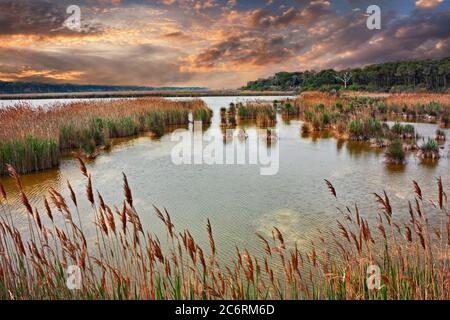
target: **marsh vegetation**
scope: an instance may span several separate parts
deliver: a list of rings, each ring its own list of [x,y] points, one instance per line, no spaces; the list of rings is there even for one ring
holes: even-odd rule
[[[76,102],[66,105],[55,105],[48,108],[35,108],[26,104],[17,104],[11,107],[0,109],[0,175],[6,173],[5,164],[12,164],[19,173],[24,173],[51,168],[58,165],[61,155],[70,151],[75,151],[86,157],[95,157],[98,148],[108,148],[110,144],[110,139],[115,138],[133,136],[139,133],[148,132],[155,136],[161,136],[167,127],[172,126],[187,125],[191,111],[194,119],[209,123],[212,116],[211,112],[201,100],[195,100],[187,102],[178,102],[157,98]]]
[[[144,138],[89,163],[88,170],[82,160],[65,160],[65,172],[57,171],[56,183],[39,183],[39,187],[29,185],[28,175],[21,179],[11,166],[7,169],[12,178],[3,177],[0,182],[5,184],[0,195],[0,246],[5,255],[0,256],[0,298],[5,299],[350,299],[449,299],[448,276],[449,238],[447,186],[448,179],[447,162],[443,160],[431,171],[410,161],[408,167],[414,171],[389,176],[389,185],[377,184],[378,178],[388,176],[387,166],[379,166],[377,152],[363,150],[361,145],[370,146],[371,139],[353,142],[345,126],[342,136],[349,135],[344,144],[328,139],[299,139],[299,126],[307,134],[315,133],[311,123],[294,120],[290,124],[280,120],[276,125],[281,131],[280,143],[288,168],[269,181],[254,177],[248,168],[227,169],[202,167],[202,174],[196,168],[171,166],[153,145],[164,145],[164,139],[154,141]],[[407,159],[409,154],[403,148],[411,139],[420,147],[428,141],[415,139],[423,127],[417,125],[414,131],[404,123],[384,123],[383,119],[355,117],[350,117],[355,136],[374,135],[384,131],[386,137],[375,141],[392,154],[393,159]],[[68,265],[80,266],[84,282],[81,290],[71,291],[66,288],[64,271]],[[381,266],[382,284],[381,290],[368,290],[366,270],[369,265]],[[255,201],[244,210],[239,197],[252,189]],[[226,104],[220,99],[214,113],[231,117],[231,108],[219,110]],[[109,173],[122,171],[128,172],[121,185]],[[242,124],[248,131],[258,128],[255,118]],[[289,207],[293,215],[272,213],[274,208]],[[324,116],[328,131],[333,133],[333,116]],[[320,184],[324,176],[332,176],[339,188],[328,182]],[[435,137],[437,126],[427,125],[428,136]],[[365,191],[355,194],[346,190],[378,191],[367,199]],[[144,163],[136,173],[128,163]],[[164,228],[148,218],[154,212]],[[415,182],[409,188],[404,179],[421,181],[422,186]],[[327,113],[328,107],[324,100],[318,111]],[[157,161],[149,161],[149,153],[157,153]],[[80,165],[81,175],[74,171],[74,161]],[[353,173],[343,178],[336,174],[336,165],[342,174]],[[186,184],[199,186],[187,193]],[[221,120],[217,118],[211,124],[220,127]],[[219,174],[220,183],[211,183]],[[116,196],[123,190],[123,201]],[[344,103],[338,109],[345,110],[348,106]],[[204,223],[204,232],[196,227]],[[431,175],[444,177],[435,181]],[[17,202],[21,202],[21,210],[17,211]],[[302,210],[312,213],[310,219]],[[239,108],[234,108],[234,120]],[[291,143],[295,138],[303,143]],[[321,222],[313,225],[309,219]],[[271,106],[282,113],[282,108]],[[332,193],[327,200],[328,188]],[[313,231],[320,225],[320,232]],[[170,205],[170,211],[162,208]]]
[[[287,114],[291,113],[293,115],[298,113],[292,105],[288,102],[280,102],[276,101],[273,103],[262,101],[255,101],[257,102],[241,103],[231,103],[228,109],[221,107],[221,128],[233,128],[242,123],[248,121],[254,121],[259,128],[270,128],[276,126],[276,120],[277,110]]]
[[[308,126],[316,131],[331,130],[337,138],[349,139],[359,141],[369,141],[371,146],[375,148],[389,148],[386,152],[387,162],[404,163],[404,154],[400,151],[400,147],[405,151],[419,151],[418,156],[422,158],[438,159],[440,157],[438,141],[445,141],[445,131],[437,130],[435,139],[431,137],[419,147],[419,141],[421,137],[415,131],[414,126],[408,123],[403,124],[398,121],[431,122],[445,126],[450,109],[450,99],[448,95],[440,94],[423,94],[379,95],[356,93],[348,93],[341,96],[317,92],[303,94],[296,102],[301,112],[301,116],[309,124],[302,127],[302,133],[306,135]],[[394,125],[388,126],[387,121],[395,121]]]

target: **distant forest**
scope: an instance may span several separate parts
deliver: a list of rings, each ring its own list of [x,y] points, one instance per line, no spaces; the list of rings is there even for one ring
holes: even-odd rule
[[[142,91],[204,91],[208,90],[207,88],[193,87],[151,87],[129,86],[118,86],[96,85],[63,84],[36,83],[34,82],[6,82],[0,81],[0,94],[15,94],[38,93],[62,93],[85,92],[107,92]]]
[[[331,69],[319,71],[291,72],[280,72],[269,78],[249,82],[242,90],[252,90],[261,91],[272,90],[295,91],[324,90],[322,91],[338,90],[345,87],[349,90],[355,90],[381,92],[405,92],[414,91],[419,92],[423,91],[446,92],[450,89],[450,57],[437,60],[422,60],[391,62],[387,63],[371,65],[362,68],[350,69],[338,72]]]

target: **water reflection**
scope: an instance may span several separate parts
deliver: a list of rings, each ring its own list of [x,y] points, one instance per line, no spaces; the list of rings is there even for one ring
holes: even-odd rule
[[[406,167],[405,165],[389,163],[386,163],[386,169],[388,172],[393,174],[404,173],[406,172]]]
[[[377,149],[374,149],[369,146],[367,142],[353,141],[348,141],[346,145],[346,149],[348,153],[351,157],[358,158],[365,156],[367,157],[371,157],[376,154],[381,152]]]
[[[341,151],[344,146],[346,142],[346,140],[342,139],[337,139],[336,142],[336,149],[339,151]]]

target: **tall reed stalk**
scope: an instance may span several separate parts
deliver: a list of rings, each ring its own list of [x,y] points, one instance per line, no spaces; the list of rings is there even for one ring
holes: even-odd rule
[[[80,200],[68,183],[71,200],[67,200],[56,190],[50,189],[42,212],[31,206],[21,184],[20,178],[12,166],[8,166],[8,172],[14,181],[28,218],[28,230],[19,229],[10,215],[9,196],[0,184],[0,299],[7,299],[330,299],[334,300],[349,299],[449,299],[450,222],[448,201],[441,178],[437,182],[437,197],[428,200],[417,183],[413,182],[415,199],[409,203],[408,222],[395,212],[387,192],[373,195],[380,207],[376,225],[372,226],[361,214],[357,205],[337,209],[342,216],[330,236],[331,241],[320,238],[311,249],[302,251],[295,245],[287,244],[280,230],[274,227],[271,239],[258,234],[265,254],[257,256],[246,249],[236,248],[235,258],[227,263],[219,263],[221,248],[216,246],[213,227],[208,219],[205,231],[209,240],[209,247],[202,247],[187,229],[177,231],[167,210],[154,207],[157,216],[165,226],[166,238],[165,243],[144,227],[134,205],[134,200],[128,179],[123,175],[124,198],[119,208],[106,203],[100,193],[94,194],[95,184],[82,160],[79,158],[81,171],[85,179],[87,201],[91,204],[92,212],[80,212],[96,221],[94,226],[81,225],[81,220],[77,219]],[[66,285],[65,270],[71,265],[80,267],[83,283],[79,290],[69,290]],[[371,290],[366,272],[371,265],[380,266],[381,286]],[[330,181],[325,182],[340,208],[339,194]],[[88,227],[95,227],[95,240],[88,241],[84,230]],[[437,227],[429,222],[434,214],[442,221]]]

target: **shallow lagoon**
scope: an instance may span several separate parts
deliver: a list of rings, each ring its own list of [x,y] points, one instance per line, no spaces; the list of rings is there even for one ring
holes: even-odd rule
[[[444,157],[436,163],[424,163],[409,153],[407,166],[395,167],[385,165],[383,153],[371,149],[364,143],[339,141],[326,135],[302,137],[300,129],[302,122],[295,118],[287,120],[278,115],[277,127],[280,136],[277,142],[280,156],[279,173],[273,176],[262,176],[258,165],[174,165],[171,159],[171,152],[176,143],[172,141],[169,133],[156,141],[145,135],[130,139],[116,139],[111,151],[102,154],[87,165],[94,181],[94,186],[111,205],[120,206],[122,197],[122,172],[126,173],[133,192],[135,205],[146,228],[157,233],[164,239],[162,223],[155,216],[152,205],[167,208],[178,231],[188,228],[199,243],[207,245],[206,224],[208,217],[211,221],[219,253],[223,260],[233,254],[235,246],[248,248],[255,252],[262,250],[256,231],[270,238],[272,226],[278,226],[288,243],[298,242],[299,247],[308,247],[321,236],[327,237],[326,232],[334,227],[339,216],[335,205],[352,205],[357,202],[362,215],[370,221],[374,222],[378,207],[372,193],[385,191],[389,194],[396,217],[407,219],[407,200],[412,198],[412,180],[418,181],[425,195],[435,198],[436,190],[436,178],[441,176],[448,195],[450,183],[450,170],[447,146],[441,151]],[[79,197],[83,199],[85,192],[85,180],[79,171],[77,161],[67,158],[62,161],[60,168],[23,176],[23,183],[32,203],[41,208],[42,198],[50,186],[67,195],[66,180],[70,180]],[[204,97],[203,99],[215,113],[209,131],[218,129],[220,122],[220,107],[228,107],[230,102],[253,100],[259,97]],[[26,214],[15,198],[11,202],[16,221],[26,227]],[[437,126],[432,124],[413,124],[423,137],[433,136]],[[93,217],[87,201],[83,201],[82,217],[86,226]],[[338,204],[330,195],[323,179],[329,179],[335,186],[338,193]],[[8,194],[13,192],[13,185],[9,178],[0,178],[7,188]],[[246,123],[245,127],[248,133],[256,129],[254,125]],[[35,100],[35,106],[54,102]],[[282,99],[279,97],[260,97],[264,100]],[[450,135],[447,129],[447,145]]]

